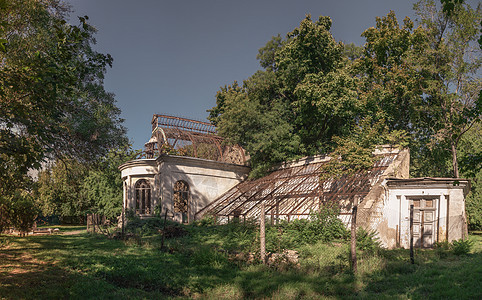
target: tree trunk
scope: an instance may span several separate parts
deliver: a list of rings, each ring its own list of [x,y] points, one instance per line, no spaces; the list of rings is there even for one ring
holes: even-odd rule
[[[263,203],[261,203],[260,222],[260,255],[262,263],[264,264],[266,263],[266,259],[265,242],[265,204]]]
[[[457,159],[457,152],[456,145],[453,141],[451,144],[452,160],[453,170],[453,174],[454,178],[459,178],[459,173]]]
[[[350,262],[353,273],[356,274],[357,272],[357,265],[356,244],[356,218],[357,210],[358,200],[356,197],[354,200],[352,212],[351,227],[351,249],[350,247],[351,257]]]

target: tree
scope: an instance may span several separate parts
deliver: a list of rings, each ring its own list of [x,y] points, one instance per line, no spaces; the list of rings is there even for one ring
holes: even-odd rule
[[[5,51],[0,52],[1,65],[0,70],[1,87],[0,129],[2,165],[13,159],[16,165],[29,168],[37,168],[44,157],[73,157],[86,160],[102,156],[108,149],[125,141],[125,129],[121,126],[120,111],[115,105],[113,95],[105,91],[102,84],[106,67],[111,65],[112,57],[97,52],[92,49],[94,28],[87,23],[87,17],[79,17],[80,25],[74,26],[66,23],[65,19],[68,9],[58,0],[38,1],[30,0],[24,1],[2,0],[0,22],[5,42]],[[19,156],[26,156],[21,162]]]
[[[476,102],[480,87],[480,80],[476,74],[480,67],[480,52],[473,52],[477,34],[477,25],[480,19],[480,8],[475,11],[469,7],[457,4],[454,11],[450,16],[440,12],[432,1],[421,1],[414,6],[420,18],[420,25],[415,29],[412,21],[406,18],[400,29],[394,13],[390,12],[386,17],[378,18],[376,27],[369,28],[362,35],[367,39],[364,56],[357,61],[357,71],[362,77],[359,94],[371,116],[377,114],[386,120],[389,130],[403,130],[411,137],[410,146],[413,160],[412,169],[415,176],[459,176],[458,171],[457,146],[461,138],[476,122],[480,121],[480,106]],[[452,172],[447,168],[451,164]],[[448,160],[451,155],[451,163]]]
[[[58,161],[39,173],[39,179],[36,185],[34,196],[38,199],[37,205],[41,210],[43,216],[57,215],[62,217],[83,216],[87,213],[96,213],[112,219],[120,215],[122,209],[123,189],[123,182],[119,175],[118,166],[127,161],[133,159],[138,155],[139,151],[132,151],[128,145],[110,150],[106,155],[91,163],[79,162],[74,160],[64,161]]]
[[[264,70],[259,71],[243,82],[242,87],[237,83],[221,88],[216,97],[217,106],[210,110],[210,119],[218,128],[219,133],[230,142],[239,144],[250,152],[253,174],[260,174],[275,163],[301,156],[328,152],[333,146],[332,137],[336,135],[347,135],[354,123],[357,109],[357,102],[355,81],[345,68],[347,62],[342,59],[343,45],[336,42],[330,32],[331,18],[322,16],[316,21],[312,21],[309,15],[283,40],[279,35],[274,37],[263,47],[259,50],[258,58]]]
[[[111,148],[126,141],[125,133],[113,95],[104,90],[103,81],[107,66],[112,65],[112,56],[93,51],[95,29],[87,23],[87,17],[81,17],[77,26],[68,24],[65,19],[69,10],[60,0],[0,0],[0,171],[0,206],[5,206],[9,197],[20,191],[31,191],[29,180],[26,175],[28,170],[40,168],[43,161],[63,160],[74,157],[82,161],[90,161],[102,156]]]
[[[462,177],[471,179],[471,192],[466,199],[466,207],[469,229],[474,230],[482,230],[482,160],[479,158],[482,157],[482,137],[480,133],[482,132],[482,123],[479,122],[472,127],[461,139],[458,149],[458,153],[460,158],[460,166]]]
[[[438,114],[434,121],[433,128],[435,132],[432,137],[431,147],[446,149],[451,152],[452,172],[453,177],[459,178],[457,148],[462,138],[476,123],[481,121],[481,103],[478,103],[482,82],[478,75],[482,62],[480,51],[477,41],[479,34],[479,25],[482,18],[482,12],[480,4],[475,10],[466,4],[454,1],[452,10],[447,10],[451,13],[439,11],[433,1],[420,1],[414,7],[420,19],[421,26],[427,33],[428,40],[425,55],[418,60],[418,65],[429,79],[423,89],[425,99],[439,108]]]
[[[121,214],[122,210],[123,196],[123,182],[119,174],[118,167],[123,163],[135,158],[141,151],[134,151],[128,147],[120,147],[122,148],[113,149],[99,161],[95,165],[88,173],[86,177],[82,179],[81,186],[80,197],[84,198],[89,205],[88,211],[102,215],[109,219],[114,219]]]
[[[43,216],[48,216],[55,215],[63,217],[83,216],[90,206],[90,203],[82,195],[82,183],[84,179],[88,174],[90,166],[84,163],[81,163],[73,159],[62,161],[58,160],[40,172],[35,193],[37,200],[37,204],[41,211]]]

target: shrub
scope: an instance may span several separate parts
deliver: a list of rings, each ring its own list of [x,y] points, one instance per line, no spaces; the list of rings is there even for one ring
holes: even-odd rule
[[[319,241],[327,242],[342,238],[347,238],[349,234],[342,221],[338,219],[339,209],[332,207],[325,207],[318,212],[313,212],[308,219],[296,219],[290,222],[282,221],[277,226],[267,226],[266,233],[266,249],[280,251],[284,249],[296,248],[305,244],[313,244]]]
[[[434,248],[436,253],[440,258],[444,258],[448,256],[451,249],[451,244],[447,241],[443,241],[434,244]]]
[[[12,202],[12,208],[11,221],[13,226],[23,234],[27,232],[32,228],[36,218],[39,212],[31,195],[27,193],[21,192],[23,193],[15,193],[14,199]]]
[[[169,220],[166,220],[165,222],[163,218],[153,217],[145,219],[141,219],[137,216],[128,213],[128,222],[125,228],[128,233],[136,234],[142,236],[156,235],[163,232],[162,228],[164,228],[164,233],[166,238],[179,237],[188,234],[183,225]],[[164,222],[166,223],[165,227],[164,227]]]
[[[216,220],[214,216],[210,215],[206,215],[200,220],[195,222],[196,225],[201,226],[209,226],[216,225]]]
[[[185,230],[183,226],[179,225],[169,224],[171,225],[168,225],[162,229],[159,230],[159,233],[164,235],[165,238],[174,238],[181,237],[189,233]]]
[[[451,244],[447,241],[440,242],[435,244],[435,249],[438,256],[442,258],[446,257],[451,253],[452,253],[459,256],[462,255],[468,254],[471,250],[473,246],[473,242],[468,239],[464,239],[466,240],[460,239],[462,240],[454,240]]]
[[[377,252],[381,247],[381,243],[379,238],[378,238],[376,230],[372,230],[368,231],[363,228],[359,228],[356,235],[357,241],[357,249],[361,250],[368,254],[372,254]]]
[[[452,252],[456,255],[464,255],[469,253],[473,245],[473,243],[471,240],[467,239],[463,240],[463,239],[459,240],[454,240],[452,243],[451,248]]]

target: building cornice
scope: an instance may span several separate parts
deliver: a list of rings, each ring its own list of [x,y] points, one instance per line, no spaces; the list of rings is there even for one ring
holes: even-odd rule
[[[465,195],[469,192],[470,188],[470,180],[461,178],[436,178],[430,177],[412,178],[404,179],[391,177],[393,178],[387,178],[386,183],[387,186],[393,188],[419,188],[423,187],[430,188],[453,188],[462,187]]]
[[[234,164],[225,162],[221,162],[217,161],[191,157],[187,156],[183,156],[169,155],[163,154],[156,159],[157,163],[160,164],[163,162],[170,163],[180,164],[192,166],[206,167],[208,168],[228,170],[238,171],[247,173],[250,171],[250,167],[243,165]]]
[[[140,166],[148,166],[157,167],[157,163],[156,159],[138,159],[134,160],[128,161],[122,164],[117,168],[121,171],[122,171],[128,168]]]

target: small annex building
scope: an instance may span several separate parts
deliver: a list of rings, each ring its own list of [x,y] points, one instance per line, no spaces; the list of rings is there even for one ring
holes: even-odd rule
[[[320,180],[324,166],[331,158],[323,156],[309,157],[281,164],[264,177],[253,180],[246,179],[250,169],[248,165],[249,156],[240,146],[226,146],[222,138],[216,135],[214,126],[208,123],[164,115],[154,115],[152,122],[152,137],[146,145],[145,158],[127,162],[119,167],[124,183],[124,209],[133,211],[143,218],[153,216],[155,206],[168,214],[169,219],[179,222],[188,223],[208,215],[215,217],[220,222],[228,222],[232,220],[259,219],[261,203],[265,206],[265,215],[269,222],[286,221],[309,217],[311,213],[326,204],[337,204],[340,208],[340,218],[348,227],[351,222],[353,204],[358,202],[357,226],[376,231],[383,245],[388,248],[403,247],[408,249],[410,242],[410,206],[414,205],[413,218],[413,234],[416,247],[433,247],[435,242],[458,240],[466,236],[465,197],[470,188],[470,183],[463,179],[435,178],[410,178],[409,173],[410,154],[408,149],[402,150],[388,146],[380,146],[374,151],[375,161],[371,169],[335,179]]]

